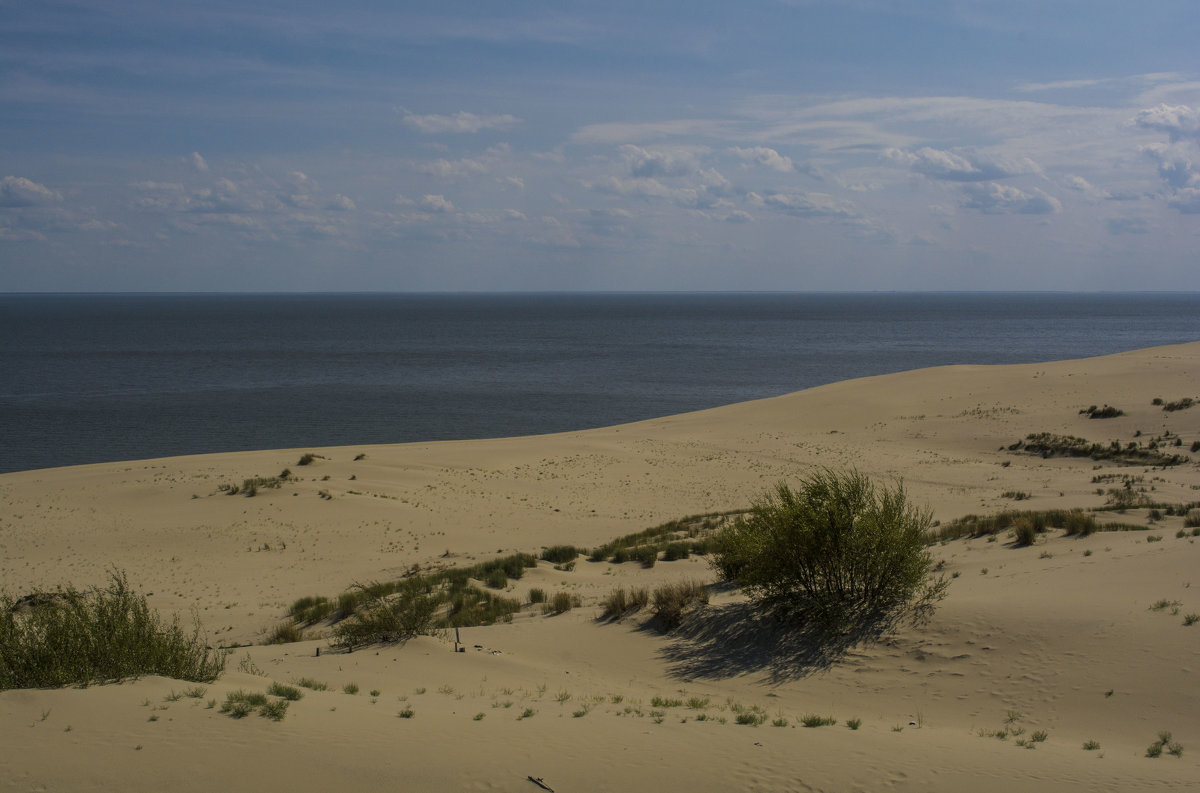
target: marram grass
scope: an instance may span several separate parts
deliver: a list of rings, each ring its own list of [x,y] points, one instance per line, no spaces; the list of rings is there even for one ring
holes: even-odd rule
[[[81,591],[69,586],[42,599],[40,603],[23,609],[7,594],[0,595],[0,690],[96,684],[153,674],[193,682],[212,682],[224,670],[226,654],[207,647],[200,637],[198,627],[188,634],[176,620],[166,623],[148,607],[145,596],[132,590],[123,572],[113,571],[107,587]]]

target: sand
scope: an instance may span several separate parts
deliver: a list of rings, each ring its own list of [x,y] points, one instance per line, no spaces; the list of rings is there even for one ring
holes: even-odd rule
[[[1010,452],[1006,447],[1036,431],[1106,442],[1180,437],[1184,455],[1200,437],[1200,407],[1166,413],[1151,400],[1200,396],[1200,342],[1083,360],[1013,366],[952,366],[842,382],[780,397],[597,430],[512,439],[216,454],[0,475],[0,582],[7,593],[100,584],[119,567],[162,613],[197,620],[213,645],[234,647],[225,674],[198,698],[180,696],[191,684],[154,677],[85,689],[0,692],[0,790],[377,790],[539,790],[530,775],[556,790],[1080,790],[1195,789],[1200,783],[1200,624],[1184,626],[1185,615],[1200,612],[1200,549],[1176,515],[1152,522],[1145,508],[1101,517],[1147,528],[1075,538],[1052,532],[1030,547],[1016,548],[1008,538],[957,540],[934,548],[954,580],[931,622],[850,652],[831,666],[808,665],[785,647],[748,643],[740,629],[737,592],[717,590],[706,618],[665,636],[635,617],[599,622],[600,602],[615,586],[716,578],[702,558],[642,567],[580,561],[570,573],[544,563],[510,586],[509,596],[525,599],[531,586],[579,595],[582,606],[555,617],[530,606],[508,624],[462,630],[467,653],[452,652],[452,636],[420,637],[404,645],[333,654],[324,638],[271,647],[260,644],[297,598],[400,575],[412,566],[469,563],[558,543],[590,546],[685,515],[742,508],[780,480],[793,480],[817,466],[853,466],[882,479],[897,478],[939,521],[1015,508],[1099,507],[1127,475],[1156,502],[1200,501],[1200,467],[1195,462],[1162,469]],[[329,683],[291,705],[284,720],[232,719],[207,705],[236,689],[255,690],[304,677]],[[288,468],[297,478],[251,498],[227,495],[219,487]],[[1144,757],[1162,729],[1184,748],[1182,756]],[[1081,410],[1108,403],[1126,411],[1118,419],[1090,420]],[[736,710],[758,706],[768,717],[759,727],[736,724]],[[831,715],[838,724],[806,729],[800,722],[806,714]],[[704,707],[654,705],[655,698],[691,700]],[[320,455],[310,466],[297,465],[305,451]]]

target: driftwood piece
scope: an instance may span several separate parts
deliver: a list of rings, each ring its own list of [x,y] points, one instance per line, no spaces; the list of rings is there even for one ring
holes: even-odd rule
[[[554,793],[553,788],[547,785],[542,778],[536,778],[529,774],[528,779],[542,789]]]

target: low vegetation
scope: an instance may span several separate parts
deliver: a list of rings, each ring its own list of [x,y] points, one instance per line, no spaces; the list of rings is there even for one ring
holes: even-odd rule
[[[924,618],[944,595],[948,581],[934,571],[926,536],[931,524],[931,514],[910,504],[902,486],[880,487],[858,471],[838,472],[824,469],[803,480],[796,490],[783,483],[754,505],[750,513],[713,537],[711,562],[722,578],[740,585],[760,608],[788,621],[814,624],[832,632],[854,625],[889,622],[904,617]]]
[[[1047,458],[1059,456],[1072,457],[1085,457],[1098,461],[1108,461],[1130,465],[1173,466],[1188,462],[1188,457],[1180,454],[1169,454],[1158,449],[1156,444],[1152,447],[1135,440],[1123,444],[1115,439],[1106,444],[1089,441],[1079,437],[1042,432],[1031,434],[1007,447],[1010,452],[1032,454]]]
[[[167,623],[148,607],[145,596],[132,590],[124,573],[113,571],[107,587],[81,591],[71,587],[15,600],[7,595],[0,595],[0,689],[47,687],[96,684],[152,674],[196,682],[212,682],[223,671],[226,659],[224,652],[210,649],[200,637],[198,628],[189,633],[183,630],[177,620]]]

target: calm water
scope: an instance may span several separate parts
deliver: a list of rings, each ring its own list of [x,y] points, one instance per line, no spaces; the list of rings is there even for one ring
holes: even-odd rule
[[[217,451],[522,435],[609,425],[774,395],[848,378],[943,364],[1032,362],[1087,356],[1200,339],[1200,294],[1071,295],[1061,294],[732,294],[328,295],[0,295],[0,471]]]

